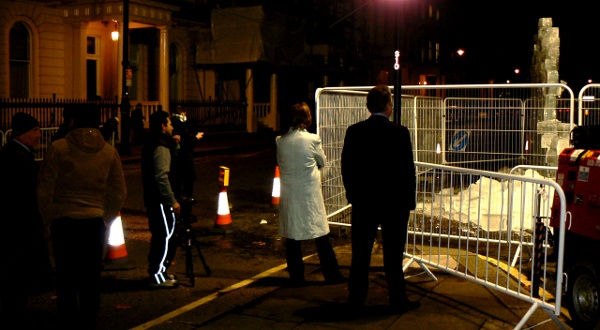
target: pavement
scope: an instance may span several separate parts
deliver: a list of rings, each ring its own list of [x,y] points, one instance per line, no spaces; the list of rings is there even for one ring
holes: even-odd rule
[[[318,255],[305,256],[307,286],[289,287],[286,265],[282,264],[206,296],[175,310],[166,310],[163,316],[139,325],[135,329],[364,329],[514,329],[530,311],[532,304],[461,277],[455,276],[434,268],[429,269],[437,279],[435,281],[415,263],[406,270],[409,299],[422,302],[420,308],[400,315],[391,313],[387,309],[387,291],[383,272],[382,251],[376,243],[373,251],[371,267],[369,296],[364,309],[359,311],[349,310],[345,304],[347,297],[347,283],[326,286],[320,273]],[[196,150],[196,154],[204,154],[243,150],[265,145],[274,145],[274,133],[232,133],[206,136]],[[570,328],[568,314],[565,308],[559,318],[563,324],[556,323],[542,308],[536,308],[522,328],[549,329]],[[343,274],[348,277],[351,257],[350,245],[342,245],[335,248]],[[131,154],[121,156],[124,163],[139,161],[140,146],[131,146]]]
[[[406,271],[409,299],[422,302],[420,308],[400,315],[391,313],[387,309],[387,293],[382,266],[383,255],[376,244],[373,253],[370,277],[370,290],[366,305],[361,311],[351,310],[344,304],[347,298],[347,283],[326,285],[320,272],[317,255],[305,256],[307,286],[289,287],[285,264],[273,268],[244,281],[235,284],[132,329],[348,329],[514,329],[529,311],[531,304],[474,282],[430,268],[437,280],[433,280],[417,266],[412,266]],[[550,329],[570,328],[566,323],[569,318],[565,315],[558,316],[562,324],[555,323],[544,310],[538,308],[521,328]],[[348,275],[351,256],[349,245],[334,248],[344,275]]]

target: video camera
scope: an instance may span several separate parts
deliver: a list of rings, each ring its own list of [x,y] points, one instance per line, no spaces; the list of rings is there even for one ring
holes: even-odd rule
[[[178,199],[178,201],[181,207],[181,211],[178,217],[178,220],[188,224],[194,223],[198,221],[196,216],[192,212],[194,205],[198,202],[192,197],[187,197],[183,196]]]

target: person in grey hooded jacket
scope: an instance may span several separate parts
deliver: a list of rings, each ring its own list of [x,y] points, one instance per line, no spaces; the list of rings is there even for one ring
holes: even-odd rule
[[[57,289],[57,305],[61,328],[72,329],[94,328],[100,303],[100,284],[104,245],[107,225],[117,217],[126,197],[126,186],[120,157],[116,149],[105,141],[99,129],[100,115],[98,108],[82,105],[73,110],[74,128],[62,139],[58,139],[51,144],[42,163],[38,179],[37,194],[39,207],[44,223],[49,227],[56,267]]]

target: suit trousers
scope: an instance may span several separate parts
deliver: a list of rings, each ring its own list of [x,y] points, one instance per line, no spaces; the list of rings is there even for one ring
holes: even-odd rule
[[[375,240],[379,226],[381,226],[381,231],[383,250],[383,258],[385,277],[388,287],[389,305],[398,305],[407,301],[406,286],[403,269],[403,256],[407,235],[407,227],[410,211],[394,209],[388,207],[384,208],[379,205],[374,205],[370,203],[352,203],[352,212],[351,245],[352,255],[348,288],[349,292],[349,303],[356,305],[364,305],[368,294],[370,261]]]

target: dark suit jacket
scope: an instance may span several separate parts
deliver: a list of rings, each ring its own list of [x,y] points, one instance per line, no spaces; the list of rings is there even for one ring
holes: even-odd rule
[[[0,224],[0,257],[2,261],[2,271],[19,275],[26,284],[24,290],[31,289],[38,290],[49,284],[51,279],[51,267],[46,239],[43,235],[45,231],[39,211],[36,195],[36,187],[39,167],[39,163],[34,160],[34,155],[15,141],[11,140],[0,151],[0,209],[2,213]],[[6,276],[0,276],[2,280]]]
[[[366,120],[352,125],[347,129],[341,158],[341,166],[343,182],[346,192],[346,196],[350,204],[365,203],[375,206],[407,210],[412,210],[416,207],[415,196],[416,184],[415,167],[413,159],[411,139],[407,128],[389,121],[386,117],[378,115],[372,115]]]

